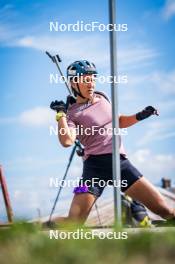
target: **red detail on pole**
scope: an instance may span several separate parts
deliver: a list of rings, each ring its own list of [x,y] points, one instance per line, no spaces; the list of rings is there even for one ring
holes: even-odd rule
[[[11,223],[13,220],[13,216],[12,209],[9,196],[7,188],[7,186],[4,175],[3,174],[3,169],[1,165],[0,166],[0,182],[2,189],[3,196],[5,204],[8,220]]]

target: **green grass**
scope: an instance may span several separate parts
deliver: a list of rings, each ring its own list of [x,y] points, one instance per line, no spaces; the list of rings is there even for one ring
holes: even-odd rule
[[[31,224],[19,223],[8,229],[0,229],[0,264],[41,264],[54,264],[58,263],[62,264],[66,263],[73,264],[97,264],[115,263],[136,264],[152,263],[157,264],[175,263],[175,231],[167,232],[140,232],[136,234],[128,233],[128,239],[124,240],[115,240],[105,239],[101,240],[97,238],[93,240],[81,239],[77,240],[73,239],[68,240],[54,239],[49,239],[49,234],[45,232],[41,232],[40,228]]]

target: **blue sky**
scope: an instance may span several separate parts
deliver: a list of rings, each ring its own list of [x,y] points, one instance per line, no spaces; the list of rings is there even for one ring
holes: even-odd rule
[[[14,212],[17,218],[24,217],[28,219],[37,216],[37,208],[40,208],[42,215],[47,215],[50,211],[57,189],[49,188],[49,177],[57,177],[61,179],[66,166],[71,149],[64,149],[58,142],[56,136],[49,136],[49,125],[55,125],[54,115],[49,108],[50,102],[55,99],[65,100],[67,93],[63,84],[49,84],[49,73],[56,73],[56,69],[44,53],[46,49],[54,54],[59,53],[63,60],[62,65],[64,72],[68,64],[77,59],[84,58],[94,61],[100,74],[109,74],[109,39],[108,32],[49,32],[49,21],[56,21],[63,23],[75,23],[79,20],[88,23],[92,21],[98,21],[102,23],[108,23],[108,0],[91,0],[87,2],[79,1],[4,1],[0,0],[0,52],[1,66],[0,91],[1,95],[0,124],[1,146],[0,151],[1,163],[4,168]],[[175,135],[175,117],[174,113],[175,103],[175,65],[174,58],[175,36],[174,32],[175,24],[175,2],[171,0],[150,1],[146,0],[123,1],[117,0],[117,23],[128,23],[128,32],[118,32],[118,68],[119,74],[128,74],[128,84],[119,85],[119,111],[124,114],[132,114],[151,104],[160,110],[160,116],[151,118],[129,129],[128,136],[123,138],[125,147],[128,153],[129,157],[144,175],[155,184],[160,184],[161,177],[170,177],[174,183],[175,157],[174,139]],[[72,197],[72,188],[64,188],[62,198],[58,206],[57,212],[66,213]],[[75,156],[68,178],[72,179],[81,175],[82,160]],[[97,83],[97,90],[102,90],[110,96],[110,85]],[[0,208],[0,221],[5,215],[4,208]],[[105,190],[104,197],[109,196],[109,191]]]

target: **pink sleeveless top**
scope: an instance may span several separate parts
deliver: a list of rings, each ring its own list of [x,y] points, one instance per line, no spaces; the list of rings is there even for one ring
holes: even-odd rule
[[[112,110],[111,105],[103,96],[98,94],[93,95],[100,100],[96,101],[98,102],[81,104],[75,103],[68,108],[67,117],[68,126],[71,128],[76,128],[77,138],[84,147],[85,153],[83,160],[87,159],[89,155],[98,155],[103,154],[112,153]],[[119,136],[119,150],[120,154],[126,155],[122,142],[120,134]]]

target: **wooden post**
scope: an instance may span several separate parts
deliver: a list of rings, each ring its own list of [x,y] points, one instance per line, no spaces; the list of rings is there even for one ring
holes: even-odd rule
[[[7,186],[4,175],[3,174],[3,169],[1,165],[0,166],[0,184],[2,188],[2,192],[5,204],[7,215],[9,223],[12,223],[13,221],[13,216],[12,209],[10,201],[8,192],[7,187]]]

